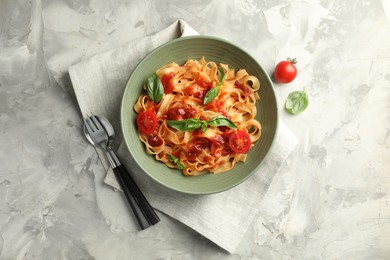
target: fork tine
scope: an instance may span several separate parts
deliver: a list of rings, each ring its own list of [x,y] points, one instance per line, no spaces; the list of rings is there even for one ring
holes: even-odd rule
[[[93,115],[91,116],[90,117],[90,118],[93,123],[98,130],[104,129],[103,128],[98,118],[94,115]]]
[[[90,119],[91,118],[88,118],[84,119],[84,122],[88,132],[95,132],[94,127]]]

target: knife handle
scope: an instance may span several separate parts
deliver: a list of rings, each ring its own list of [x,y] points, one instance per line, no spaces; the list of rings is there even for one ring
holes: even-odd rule
[[[114,173],[132,209],[141,229],[145,229],[152,225],[157,224],[160,220],[158,216],[141,191],[138,187],[134,180],[123,164],[121,164],[113,169]]]

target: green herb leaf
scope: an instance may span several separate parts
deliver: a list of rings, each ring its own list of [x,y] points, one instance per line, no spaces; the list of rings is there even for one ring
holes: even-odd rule
[[[210,103],[210,102],[218,96],[219,92],[219,88],[218,87],[214,87],[208,91],[205,96],[204,99],[203,103],[206,104]]]
[[[218,126],[226,126],[232,129],[236,129],[237,127],[232,121],[225,117],[221,116],[217,116],[212,118],[208,121],[207,122],[208,125],[217,127]]]
[[[167,120],[167,124],[173,128],[174,128],[179,131],[185,132],[189,131],[193,131],[199,128],[201,128],[202,132],[206,132],[207,130],[207,126],[226,126],[232,129],[237,129],[237,127],[232,121],[225,117],[221,116],[217,116],[212,118],[208,121],[201,120],[196,118],[190,118],[182,120]]]
[[[307,107],[309,103],[307,94],[305,89],[302,91],[295,91],[289,94],[286,101],[285,106],[286,109],[289,113],[294,114],[298,114],[304,111]]]
[[[184,169],[184,165],[180,161],[179,159],[170,154],[167,154],[169,160],[174,163],[177,167],[178,169],[182,170]]]
[[[226,73],[224,68],[220,67],[218,67],[218,71],[219,81],[220,83],[217,85],[222,85],[226,78]]]
[[[183,132],[196,130],[197,129],[202,126],[201,120],[196,118],[187,118],[189,119],[179,120],[167,120],[167,124],[173,128],[174,128],[179,131],[183,131]]]
[[[164,92],[164,88],[161,81],[155,72],[154,74],[147,79],[146,86],[146,90],[147,94],[152,101],[156,102],[160,102],[163,96]]]
[[[211,101],[217,97],[220,91],[219,90],[218,86],[222,85],[226,78],[226,76],[225,69],[221,67],[218,67],[218,73],[219,81],[220,83],[215,87],[214,87],[207,92],[204,98],[204,99],[203,103],[206,104],[210,103]]]
[[[201,120],[200,124],[201,122],[201,128],[202,132],[206,132],[207,130],[207,122],[202,120]]]

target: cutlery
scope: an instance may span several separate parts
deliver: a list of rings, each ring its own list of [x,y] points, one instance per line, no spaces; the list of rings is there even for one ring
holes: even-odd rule
[[[89,142],[93,145],[104,150],[112,168],[117,180],[121,187],[128,201],[141,228],[141,229],[145,229],[152,225],[156,224],[160,221],[159,217],[146,199],[134,180],[130,174],[112,150],[111,145],[115,137],[115,132],[110,122],[105,118],[100,116],[92,115],[84,120],[84,133]]]

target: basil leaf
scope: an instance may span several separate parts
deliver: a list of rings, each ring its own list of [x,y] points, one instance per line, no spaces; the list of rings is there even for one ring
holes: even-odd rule
[[[146,90],[147,94],[152,101],[156,102],[160,102],[163,96],[164,92],[164,88],[161,81],[155,72],[154,74],[147,79],[146,86]]]
[[[206,104],[210,103],[213,99],[217,97],[219,93],[219,89],[218,87],[214,87],[210,89],[206,94],[204,98],[203,103]]]
[[[204,98],[204,99],[203,103],[206,104],[210,103],[211,101],[217,97],[219,93],[219,89],[218,86],[222,85],[226,78],[226,73],[224,68],[220,67],[218,67],[218,73],[219,81],[220,83],[215,87],[214,87],[208,91]]]
[[[307,108],[309,103],[307,94],[305,89],[302,91],[295,91],[289,94],[286,101],[285,106],[286,109],[289,113],[294,114],[298,114],[302,112]]]
[[[207,130],[207,122],[202,120],[201,123],[201,128],[202,132],[206,132]]]
[[[222,85],[226,78],[226,73],[224,68],[220,67],[218,67],[219,82],[221,83],[217,84],[219,85],[217,86]]]
[[[183,170],[184,169],[184,165],[179,161],[178,160],[176,164],[178,168],[178,169]]]
[[[236,129],[237,127],[232,121],[225,117],[221,116],[217,116],[212,118],[207,122],[208,125],[217,127],[218,126],[226,126],[232,129]]]
[[[170,154],[167,154],[168,159],[172,162],[176,164],[176,163],[178,160],[179,159]]]
[[[183,131],[183,132],[196,130],[197,129],[202,126],[201,120],[196,118],[187,118],[189,119],[179,120],[167,120],[167,124],[173,128],[174,128],[179,131]]]
[[[179,159],[170,154],[167,154],[169,160],[175,164],[178,168],[178,169],[182,170],[184,169],[184,165],[181,163]]]

